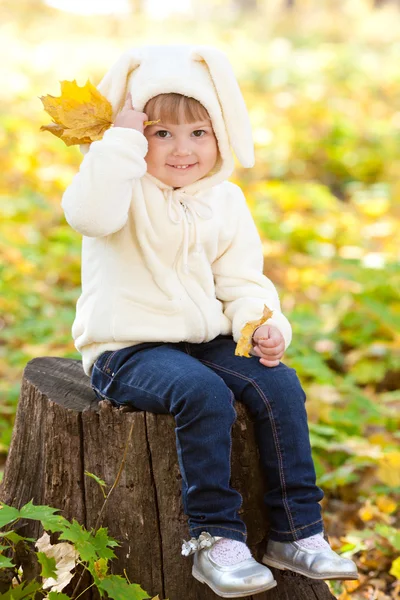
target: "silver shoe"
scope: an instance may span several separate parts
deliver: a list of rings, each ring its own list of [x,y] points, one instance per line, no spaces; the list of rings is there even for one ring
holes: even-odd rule
[[[254,558],[247,559],[235,565],[229,566],[220,566],[214,562],[210,555],[210,548],[205,548],[195,553],[192,574],[197,580],[208,585],[218,596],[226,598],[239,598],[253,595],[270,589],[276,586],[276,582],[270,570],[266,567],[257,562]]]
[[[287,569],[313,579],[334,579],[349,580],[358,579],[357,565],[351,560],[341,557],[330,548],[324,549],[311,549],[300,546],[296,541],[290,542],[281,542],[269,540],[266,551],[262,559],[262,563],[275,568],[283,570]]]

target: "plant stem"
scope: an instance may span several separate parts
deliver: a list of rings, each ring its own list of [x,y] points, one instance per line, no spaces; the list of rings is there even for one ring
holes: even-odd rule
[[[76,598],[76,600],[82,595],[91,587],[96,584],[95,583],[94,581],[91,585],[90,585],[79,594]]]
[[[104,511],[106,505],[111,494],[117,485],[122,473],[125,464],[126,458],[128,451],[129,444],[132,437],[134,423],[132,423],[125,446],[124,452],[117,475],[115,480],[105,499],[101,509],[97,518],[93,532],[94,536],[101,522],[101,518]],[[71,600],[77,600],[75,595],[79,587],[83,577],[86,568],[85,566],[75,587],[72,595]],[[81,595],[80,593],[78,597]]]
[[[109,498],[111,494],[117,485],[121,476],[125,463],[129,445],[132,435],[133,431],[134,423],[132,422],[125,446],[124,452],[116,478],[104,501],[103,505],[100,511],[94,528],[94,532],[96,532],[101,522],[101,518]]]

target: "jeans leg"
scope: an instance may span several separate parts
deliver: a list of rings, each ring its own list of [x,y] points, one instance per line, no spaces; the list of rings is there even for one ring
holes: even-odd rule
[[[303,538],[321,532],[323,528],[319,502],[323,497],[323,492],[316,484],[315,470],[312,459],[305,405],[305,396],[295,371],[281,363],[275,367],[269,368],[260,364],[257,357],[246,358],[234,356],[235,344],[231,338],[221,336],[213,341],[196,348],[191,347],[193,354],[222,377],[237,399],[245,403],[255,421],[255,431],[260,452],[261,462],[267,479],[268,491],[265,496],[265,502],[269,510],[271,528],[270,538],[279,541],[289,541]]]
[[[219,376],[199,361],[184,352],[185,344],[165,344],[151,346],[147,344],[144,348],[130,347],[105,356],[93,369],[92,384],[100,393],[117,404],[132,404],[136,409],[159,413],[170,413],[174,416],[178,458],[182,477],[182,493],[184,510],[188,517],[190,534],[197,538],[203,530],[211,534],[246,541],[246,527],[237,514],[243,499],[230,485],[231,443],[231,430],[236,416],[233,393]]]

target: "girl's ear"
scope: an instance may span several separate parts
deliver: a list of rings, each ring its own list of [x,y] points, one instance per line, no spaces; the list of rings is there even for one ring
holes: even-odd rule
[[[248,168],[253,166],[255,161],[254,156],[254,146],[249,116],[241,91],[230,63],[225,54],[216,48],[205,46],[193,47],[192,59],[197,61],[205,62],[207,66],[216,90],[222,110],[230,142],[233,149],[237,157],[243,166]]]
[[[110,102],[113,108],[113,121],[126,100],[128,79],[133,70],[140,66],[142,59],[142,52],[140,48],[133,48],[122,55],[106,74],[100,82],[97,88],[101,94],[105,96]]]

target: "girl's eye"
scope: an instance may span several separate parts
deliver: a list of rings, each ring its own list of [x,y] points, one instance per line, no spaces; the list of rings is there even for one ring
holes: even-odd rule
[[[206,134],[206,131],[204,130],[195,130],[193,133],[194,136],[195,134],[195,137],[203,137],[203,135],[196,135],[199,134]]]
[[[163,139],[164,139],[168,136],[166,135],[162,135],[165,134],[169,134],[169,132],[165,130],[161,130],[157,131],[155,135]]]

